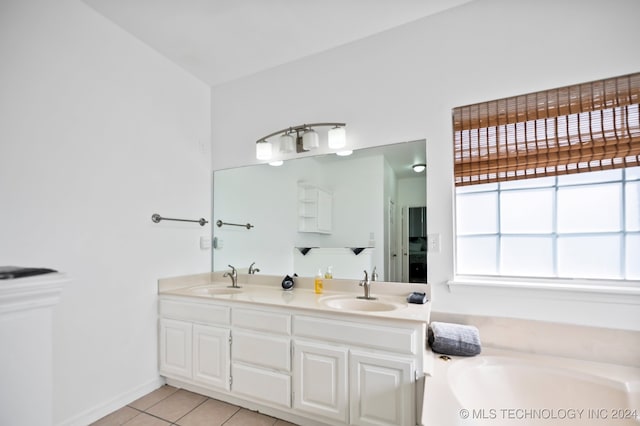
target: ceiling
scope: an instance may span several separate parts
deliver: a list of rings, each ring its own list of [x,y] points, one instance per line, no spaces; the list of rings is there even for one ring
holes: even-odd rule
[[[409,178],[419,176],[411,167],[415,164],[426,164],[426,140],[412,141],[385,145],[355,150],[351,156],[341,157],[334,154],[318,155],[314,156],[315,160],[321,163],[330,163],[357,158],[359,159],[374,156],[383,156],[389,166],[394,172],[398,179]]]
[[[472,0],[83,0],[90,6],[110,20],[207,84],[215,86],[348,43],[466,3]]]

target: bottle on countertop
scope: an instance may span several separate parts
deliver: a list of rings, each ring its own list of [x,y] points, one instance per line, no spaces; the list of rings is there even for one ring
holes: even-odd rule
[[[324,275],[324,278],[327,279],[332,279],[333,277],[332,270],[332,266],[328,266],[326,271]]]
[[[319,269],[314,282],[314,289],[316,294],[322,294],[323,292],[323,279],[321,269]]]

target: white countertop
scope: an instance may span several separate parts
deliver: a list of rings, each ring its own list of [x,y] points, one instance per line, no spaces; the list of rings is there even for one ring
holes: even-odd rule
[[[278,307],[285,307],[332,314],[407,321],[429,322],[431,303],[415,304],[407,303],[406,296],[415,290],[429,294],[428,285],[400,283],[376,282],[371,283],[371,296],[377,297],[377,301],[396,305],[398,309],[383,311],[369,311],[338,309],[327,306],[326,301],[338,298],[355,299],[363,294],[362,287],[358,286],[358,280],[324,279],[324,293],[316,295],[313,289],[313,278],[296,278],[296,285],[293,290],[285,291],[280,286],[281,277],[258,275],[251,276],[239,274],[238,278],[239,292],[231,294],[208,294],[198,293],[196,289],[205,287],[225,289],[230,285],[230,279],[222,277],[222,273],[208,273],[159,280],[159,294],[186,297],[201,301],[206,300]]]

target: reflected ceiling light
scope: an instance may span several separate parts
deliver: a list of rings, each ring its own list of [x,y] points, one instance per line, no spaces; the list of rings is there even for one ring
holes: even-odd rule
[[[283,165],[284,161],[282,160],[276,160],[278,161],[274,161],[267,163],[271,166],[273,166],[277,167]]]
[[[426,164],[422,164],[424,163],[420,164],[416,164],[412,166],[414,172],[419,173],[423,172],[426,168]]]
[[[331,149],[338,149],[343,148],[346,144],[346,132],[345,127],[336,126],[328,131],[328,147]]]
[[[341,156],[348,156],[352,154],[354,152],[351,150],[342,150],[344,151],[340,151],[336,152],[336,155]]]
[[[271,160],[273,153],[273,148],[272,143],[267,139],[280,135],[279,140],[279,151],[282,155],[294,152],[298,153],[305,152],[319,148],[320,142],[319,134],[314,128],[326,126],[331,126],[327,136],[328,146],[332,150],[343,148],[346,144],[346,138],[345,123],[335,123],[321,123],[305,124],[291,127],[272,133],[257,140],[256,145],[256,158],[259,160]]]

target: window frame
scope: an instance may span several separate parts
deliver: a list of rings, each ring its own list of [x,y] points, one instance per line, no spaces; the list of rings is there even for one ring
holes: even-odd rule
[[[455,222],[457,227],[458,189],[464,191],[463,194],[496,194],[496,232],[479,233],[463,233],[455,232],[455,251],[454,274],[458,277],[484,277],[492,279],[503,278],[520,280],[524,279],[563,280],[605,281],[611,283],[640,282],[640,280],[633,278],[628,278],[627,272],[626,238],[630,235],[640,236],[640,229],[628,229],[626,225],[626,218],[627,212],[625,207],[627,192],[627,185],[640,183],[640,176],[627,176],[627,169],[620,169],[619,176],[585,182],[561,182],[562,176],[547,177],[542,179],[554,180],[549,183],[519,187],[508,181],[508,188],[503,187],[504,183],[487,183],[493,188],[470,189],[474,186],[466,186],[458,187],[454,192],[456,218]],[[565,188],[586,188],[614,184],[619,186],[621,200],[619,225],[617,230],[611,230],[576,232],[559,231],[558,226],[558,191]],[[558,240],[565,237],[611,236],[618,236],[621,244],[618,274],[620,278],[604,278],[572,277],[562,276],[558,268]],[[553,192],[551,227],[550,232],[504,232],[501,226],[501,207],[502,199],[501,194],[506,193],[523,192],[540,189],[549,189]],[[501,273],[501,263],[502,237],[534,236],[547,237],[552,244],[552,275],[511,275]],[[458,243],[460,238],[464,239],[478,237],[496,237],[496,274],[478,274],[460,273],[458,267]]]
[[[477,288],[488,289],[513,289],[519,291],[538,293],[552,291],[555,297],[563,294],[574,300],[577,291],[586,302],[613,298],[611,302],[640,304],[640,280],[625,278],[627,272],[624,268],[626,254],[625,249],[621,249],[621,278],[583,278],[558,276],[558,237],[562,235],[594,235],[611,234],[620,235],[621,246],[625,244],[627,236],[640,234],[640,231],[630,231],[626,229],[625,208],[626,185],[630,182],[636,182],[640,179],[629,180],[625,179],[626,167],[637,167],[640,157],[636,151],[634,157],[623,157],[621,162],[598,164],[595,170],[606,170],[612,168],[623,168],[620,179],[609,181],[619,183],[622,191],[620,229],[612,232],[558,233],[557,220],[558,212],[557,197],[559,188],[586,186],[595,184],[585,183],[558,185],[558,176],[576,172],[587,172],[591,170],[591,162],[583,163],[574,169],[553,167],[536,176],[520,173],[505,174],[495,180],[469,181],[460,181],[459,170],[461,151],[465,149],[482,153],[484,148],[485,160],[493,161],[490,156],[503,151],[490,152],[491,144],[466,145],[461,148],[457,144],[463,141],[458,138],[457,133],[466,126],[478,124],[478,138],[481,138],[481,131],[485,131],[488,139],[489,131],[486,127],[497,126],[496,135],[503,129],[508,132],[508,125],[517,125],[538,119],[537,113],[528,111],[523,114],[522,102],[541,99],[541,93],[549,99],[548,93],[556,92],[579,93],[578,102],[566,106],[556,105],[555,114],[560,115],[582,114],[584,106],[589,113],[598,114],[598,109],[612,108],[611,87],[618,91],[618,82],[625,81],[634,82],[628,86],[629,91],[622,95],[627,105],[631,103],[637,116],[639,74],[625,76],[531,94],[478,104],[469,106],[454,108],[453,129],[455,147],[454,158],[455,165],[454,170],[453,203],[454,212],[453,229],[453,279],[447,283],[451,292]],[[555,176],[553,185],[546,186],[554,189],[553,213],[554,221],[551,234],[553,239],[553,276],[517,276],[486,274],[487,275],[458,273],[458,234],[457,230],[458,200],[457,188],[464,188],[477,183],[492,183],[497,185],[496,189],[485,191],[497,193],[497,218],[499,222],[500,194],[505,191],[523,191],[523,188],[502,189],[499,182],[540,177],[550,175]],[[604,102],[591,101],[586,103],[581,101],[582,94],[589,89],[594,97],[594,88],[606,87],[607,94],[601,98]],[[500,271],[500,240],[503,234],[498,225],[496,241],[496,272]],[[532,143],[525,137],[525,142],[506,143],[502,148],[508,151],[513,147],[514,151],[522,145],[529,147]],[[462,111],[472,117],[474,112],[480,111],[480,119],[461,120],[454,113]],[[622,144],[634,144],[635,151],[638,147],[638,127],[636,122],[632,139]],[[507,108],[492,110],[492,104],[505,106]],[[618,97],[613,106],[620,106]],[[519,163],[517,154],[511,157]],[[499,111],[497,115],[491,116],[492,111]],[[509,105],[517,105],[510,112]],[[595,185],[604,185],[608,182],[600,182]],[[460,138],[465,137],[460,133]]]

